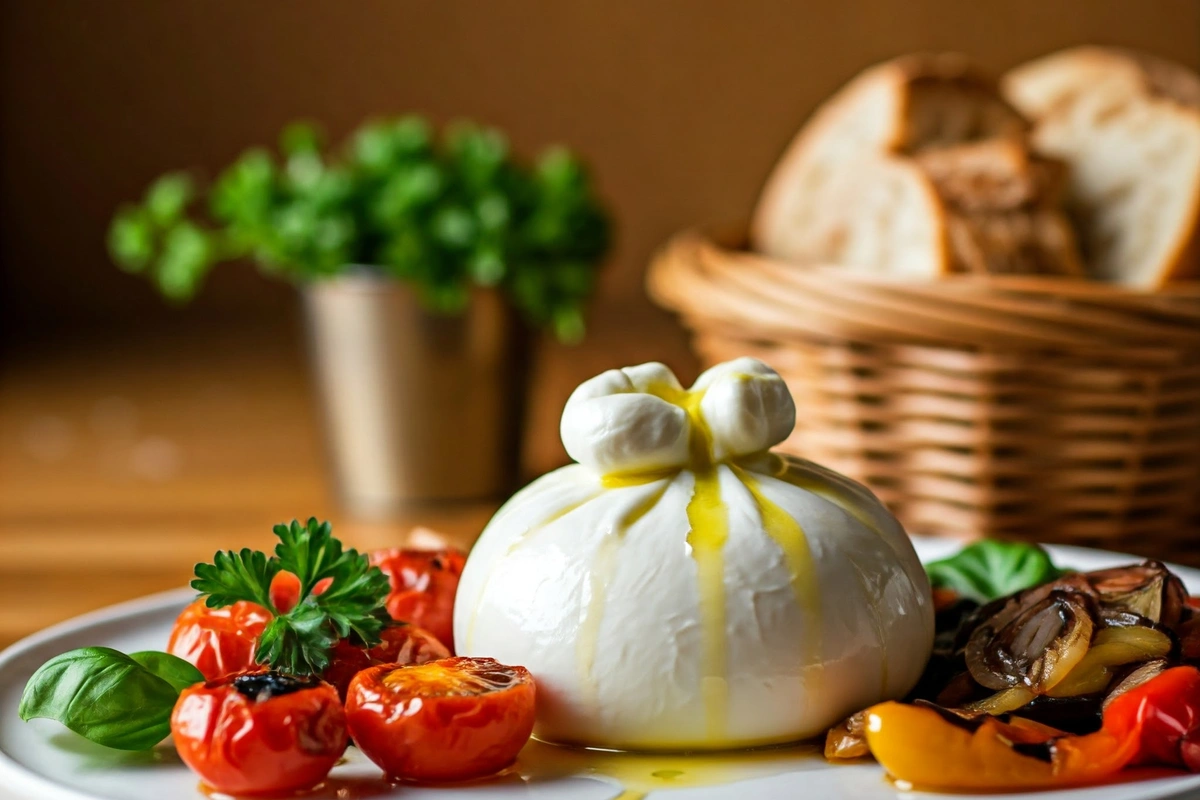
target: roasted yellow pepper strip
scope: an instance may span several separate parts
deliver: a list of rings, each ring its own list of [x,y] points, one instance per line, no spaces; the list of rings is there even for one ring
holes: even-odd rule
[[[866,736],[871,752],[893,778],[920,788],[943,790],[1013,790],[1045,788],[1093,782],[1118,771],[1136,755],[1138,743],[1136,737],[1119,737],[1103,730],[1086,736],[1068,736],[1053,728],[1018,718],[984,716],[967,720],[931,706],[885,702],[867,710]]]

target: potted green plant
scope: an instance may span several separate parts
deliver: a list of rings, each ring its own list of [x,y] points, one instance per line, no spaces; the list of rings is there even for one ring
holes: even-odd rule
[[[467,123],[448,126],[439,137],[424,118],[412,116],[364,124],[338,150],[328,153],[314,127],[297,123],[282,133],[278,155],[259,148],[246,152],[207,186],[183,172],[164,175],[149,187],[142,203],[121,208],[111,223],[108,248],[119,267],[151,279],[169,300],[191,299],[215,264],[251,260],[265,273],[297,284],[303,297],[315,373],[338,493],[349,510],[367,514],[388,513],[411,502],[501,496],[515,481],[524,377],[524,327],[548,329],[562,341],[577,341],[584,333],[584,307],[610,239],[608,218],[580,161],[561,147],[549,150],[531,165],[513,157],[501,132]]]

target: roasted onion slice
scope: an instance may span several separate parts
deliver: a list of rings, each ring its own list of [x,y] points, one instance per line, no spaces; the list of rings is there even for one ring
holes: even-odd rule
[[[1105,690],[1111,682],[1117,667],[1166,657],[1174,647],[1171,637],[1162,630],[1147,624],[1103,628],[1096,632],[1090,647],[1083,658],[1067,677],[1048,690],[1049,695],[1061,697],[1091,694]]]
[[[1020,686],[1042,695],[1065,678],[1087,653],[1093,630],[1093,621],[1090,598],[1083,593],[1066,590],[1054,590],[1012,616],[1007,606],[1001,613],[979,625],[970,636],[965,649],[966,664],[972,677],[983,687],[999,690]]]
[[[1027,705],[1037,696],[1029,687],[1022,685],[1016,685],[1000,691],[986,697],[963,706],[961,710],[973,714],[989,714],[993,716],[1012,712]]]

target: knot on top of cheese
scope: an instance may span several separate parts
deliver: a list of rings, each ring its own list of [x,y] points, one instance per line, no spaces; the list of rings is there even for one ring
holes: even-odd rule
[[[561,420],[561,439],[571,458],[604,474],[705,467],[717,462],[764,451],[784,440],[794,428],[796,407],[781,376],[761,361],[746,357],[717,365],[703,373],[689,390],[685,390],[669,367],[655,362],[605,372],[581,384],[568,399]]]

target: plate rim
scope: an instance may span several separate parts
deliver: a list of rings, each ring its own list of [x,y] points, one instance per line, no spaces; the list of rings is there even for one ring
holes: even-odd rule
[[[0,651],[0,678],[12,663],[34,649],[62,637],[94,625],[161,611],[175,605],[184,605],[198,595],[194,590],[185,586],[143,596],[103,607],[59,622],[21,638]],[[57,782],[30,769],[0,746],[0,785],[47,800],[98,800],[94,796]],[[1145,557],[1117,551],[1071,545],[1042,545],[1057,561],[1059,556],[1069,562],[1073,556],[1088,560],[1099,554],[1105,557],[1143,561]],[[909,535],[914,542],[930,546],[934,543],[939,547],[966,546],[969,542],[937,537]],[[1170,562],[1164,562],[1169,569],[1188,574],[1200,585],[1200,569]],[[956,795],[946,794],[947,800],[952,800]]]
[[[22,638],[0,651],[0,675],[15,661],[38,647],[87,627],[120,618],[161,611],[177,603],[196,598],[196,590],[182,587],[163,591],[102,607],[56,623]],[[35,796],[53,800],[97,800],[94,795],[85,794],[73,788],[54,781],[26,767],[0,746],[0,786],[27,793],[38,792]]]

